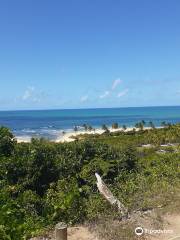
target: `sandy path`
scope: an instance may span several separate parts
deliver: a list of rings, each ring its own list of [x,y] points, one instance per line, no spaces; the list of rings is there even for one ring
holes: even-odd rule
[[[89,231],[86,227],[71,227],[73,228],[69,228],[68,231],[68,240],[98,240],[98,238],[94,236],[94,234]]]
[[[154,234],[156,235],[150,237],[149,240],[180,240],[180,215],[167,215],[165,218],[165,224],[164,228],[165,230],[169,230],[173,233]]]
[[[151,240],[180,240],[180,215],[168,215],[164,218],[165,222],[164,229],[165,230],[171,231],[171,233],[151,234],[145,234],[146,239]],[[90,231],[87,227],[83,226],[78,226],[80,227],[69,227],[68,230],[68,240],[100,240],[95,234]],[[54,231],[49,234],[50,235],[52,236],[47,237],[41,237],[31,238],[31,240],[55,240],[54,237]],[[139,239],[143,239],[140,237],[138,237]],[[115,239],[113,240],[117,240],[119,239]],[[136,240],[137,238],[137,236],[136,235]],[[135,238],[131,239],[134,240]]]
[[[172,232],[170,233],[165,233],[159,234],[149,235],[149,240],[180,240],[180,215],[168,215],[163,219],[165,220],[165,224],[164,228],[165,230],[169,230]],[[73,227],[68,229],[68,240],[99,240],[96,236],[87,229],[89,228],[83,227]],[[147,234],[146,236],[148,236]]]
[[[67,234],[68,238],[66,239],[71,240],[99,240],[94,234],[89,231],[87,227],[81,226],[77,227],[69,227],[68,230]],[[55,235],[54,231],[51,231],[49,232],[43,236],[37,237],[35,237],[28,240],[55,240]]]

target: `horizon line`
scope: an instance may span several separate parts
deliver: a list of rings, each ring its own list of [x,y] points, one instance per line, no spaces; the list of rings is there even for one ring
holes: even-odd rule
[[[136,106],[120,107],[95,107],[79,108],[55,108],[39,109],[18,109],[10,110],[12,109],[8,110],[0,110],[0,112],[8,112],[25,111],[53,111],[57,110],[61,111],[66,110],[86,110],[103,109],[119,109],[124,108],[122,109],[129,108],[148,108],[155,107],[153,108],[158,107],[180,107],[180,105],[150,105],[148,106]]]

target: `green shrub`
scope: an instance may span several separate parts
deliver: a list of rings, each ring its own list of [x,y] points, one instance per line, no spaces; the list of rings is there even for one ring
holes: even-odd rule
[[[139,209],[157,208],[160,205],[168,205],[172,200],[172,195],[180,185],[180,180],[179,163],[180,153],[179,146],[168,147],[169,151],[164,154],[160,154],[156,151],[161,148],[160,144],[167,143],[177,143],[180,139],[180,124],[163,129],[143,130],[139,132],[121,132],[104,134],[99,136],[86,136],[83,140],[70,143],[55,143],[42,139],[32,139],[32,143],[25,143],[17,144],[11,132],[5,128],[0,128],[0,238],[6,240],[22,240],[27,239],[31,236],[36,234],[46,227],[61,221],[73,224],[85,221],[95,221],[102,216],[118,217],[118,213],[98,192],[94,175],[97,171],[109,187],[115,196],[119,199],[132,211]],[[151,148],[142,147],[141,145],[151,143]]]

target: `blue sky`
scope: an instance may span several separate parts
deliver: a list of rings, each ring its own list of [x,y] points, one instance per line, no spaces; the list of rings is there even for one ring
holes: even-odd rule
[[[0,110],[17,109],[83,108],[90,107],[116,107],[139,106],[170,105],[179,105],[180,99],[180,0],[174,0],[93,0],[31,0],[27,1],[21,0],[1,0],[0,5]]]

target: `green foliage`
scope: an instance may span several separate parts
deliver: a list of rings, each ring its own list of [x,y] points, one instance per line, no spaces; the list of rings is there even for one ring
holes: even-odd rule
[[[70,223],[75,223],[79,222],[83,220],[85,216],[85,210],[81,196],[81,190],[78,186],[78,184],[77,180],[72,178],[68,180],[68,184],[67,185],[67,180],[60,180],[55,184],[50,187],[45,197],[45,206],[44,213],[47,217],[49,220],[56,221],[64,221]]]
[[[16,141],[14,139],[13,135],[8,128],[2,127],[0,127],[0,156],[2,155],[7,156],[11,155],[13,152]]]
[[[5,226],[4,225],[0,225],[0,239],[7,240],[11,240],[10,236],[8,235],[7,235]]]
[[[152,208],[168,204],[172,199],[169,193],[174,192],[179,185],[180,181],[179,162],[180,154],[180,149],[178,145],[167,147],[161,147],[161,144],[172,143],[178,143],[180,140],[180,125],[177,125],[160,129],[143,130],[138,132],[120,132],[104,134],[99,136],[89,135],[83,140],[70,143],[55,143],[47,141],[43,139],[32,139],[32,143],[25,143],[17,144],[9,130],[5,128],[0,128],[0,229],[0,239],[7,240],[19,240],[27,239],[31,236],[35,235],[45,227],[60,221],[64,221],[71,224],[77,223],[85,221],[96,220],[100,215],[117,216],[117,211],[111,207],[107,201],[102,198],[97,189],[96,185],[95,172],[99,173],[110,188],[113,193],[127,205],[130,211],[132,210]],[[153,147],[145,148],[141,145],[150,143]],[[165,149],[165,154],[158,153],[158,149]]]

